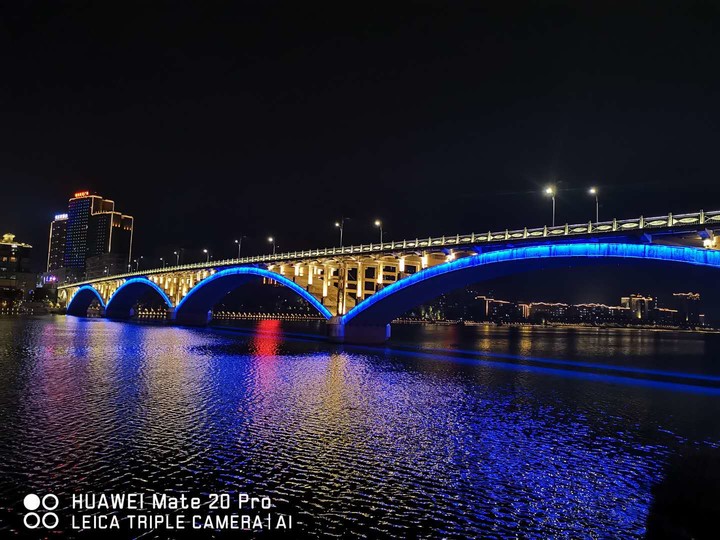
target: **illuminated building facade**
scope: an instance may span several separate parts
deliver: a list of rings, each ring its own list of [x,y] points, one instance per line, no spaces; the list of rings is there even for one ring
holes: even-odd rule
[[[64,260],[66,237],[67,230],[68,214],[57,214],[50,227],[50,233],[48,251],[47,270],[48,272],[62,268],[64,265]]]
[[[90,278],[119,273],[127,270],[132,253],[132,243],[134,223],[133,217],[117,212],[113,201],[87,191],[78,192],[69,200],[67,213],[57,215],[51,225],[47,271],[43,278],[43,282],[49,284],[59,284],[84,278]]]
[[[522,319],[525,311],[521,306],[514,302],[496,299],[482,295],[474,298],[481,303],[482,308],[481,313],[482,320],[486,320],[498,322],[515,322]]]
[[[529,305],[529,315],[531,320],[538,322],[558,322],[566,320],[568,310],[570,306],[564,303],[534,302]]]
[[[22,301],[26,294],[33,290],[36,284],[36,275],[31,272],[30,263],[32,245],[15,241],[15,235],[7,233],[3,235],[0,241],[0,308],[6,308],[11,307]]]
[[[652,297],[646,296],[639,294],[633,294],[621,298],[621,305],[624,307],[629,308],[632,319],[649,320],[651,319],[656,306],[656,300]]]

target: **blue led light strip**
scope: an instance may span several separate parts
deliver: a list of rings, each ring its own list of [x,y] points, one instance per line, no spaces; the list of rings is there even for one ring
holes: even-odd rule
[[[88,291],[95,295],[103,308],[105,308],[105,303],[102,298],[99,292],[93,287],[89,285],[84,285],[77,290],[68,303],[67,307],[67,311],[71,311],[73,302],[78,299],[80,294],[84,291]]]
[[[173,307],[172,302],[163,290],[157,284],[146,278],[133,278],[122,284],[112,295],[107,304],[108,309],[112,309],[112,305],[114,300],[122,290],[128,286],[135,284],[143,284],[153,289],[158,293],[169,308]]]
[[[217,280],[233,276],[241,275],[256,276],[270,279],[290,289],[307,301],[320,313],[327,319],[332,318],[332,313],[307,291],[288,278],[276,273],[262,268],[252,267],[236,267],[217,272],[210,277],[203,280],[190,291],[178,304],[176,309],[176,313],[181,310],[186,301],[203,289],[203,287]]]
[[[362,302],[342,317],[342,323],[347,324],[360,314],[393,294],[424,281],[453,272],[492,264],[522,260],[550,258],[627,258],[681,263],[720,268],[720,251],[688,247],[681,247],[651,244],[589,243],[545,245],[521,247],[499,250],[462,258],[423,270],[389,285]]]

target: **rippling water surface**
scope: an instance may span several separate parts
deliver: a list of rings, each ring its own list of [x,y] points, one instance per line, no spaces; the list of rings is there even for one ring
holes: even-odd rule
[[[48,317],[32,319],[0,319],[0,535],[14,535],[18,527],[16,513],[25,493],[35,491],[68,494],[86,491],[243,492],[271,496],[279,510],[296,516],[294,536],[451,537],[625,538],[645,536],[650,522],[672,531],[676,491],[697,493],[720,451],[720,336],[625,330],[398,326],[390,348],[337,347],[310,338],[283,335],[279,321],[261,321],[252,332],[220,329],[203,330]],[[720,499],[702,501],[716,508]]]

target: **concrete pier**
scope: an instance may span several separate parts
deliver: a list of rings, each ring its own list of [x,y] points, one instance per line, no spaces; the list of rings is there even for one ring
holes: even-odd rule
[[[336,316],[327,321],[327,335],[330,342],[337,343],[362,344],[374,344],[372,345],[384,344],[390,337],[391,332],[389,324],[383,325],[344,325],[342,322],[342,317]]]

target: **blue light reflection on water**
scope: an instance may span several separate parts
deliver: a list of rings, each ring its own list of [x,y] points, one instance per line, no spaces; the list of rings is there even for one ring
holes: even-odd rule
[[[358,534],[404,536],[418,524],[437,535],[568,537],[606,536],[615,537],[642,536],[652,498],[651,487],[662,479],[666,459],[686,446],[715,448],[720,435],[712,420],[718,397],[646,386],[566,376],[563,370],[503,369],[483,361],[407,351],[340,349],[318,342],[283,339],[276,321],[261,322],[258,333],[247,335],[69,319],[0,321],[0,375],[6,383],[0,390],[0,415],[6,427],[0,447],[0,497],[4,508],[12,508],[27,489],[43,488],[68,493],[78,490],[177,490],[203,492],[232,489],[271,494],[283,509],[296,515],[305,534],[318,536],[350,530]],[[7,510],[1,510],[0,527],[10,518]]]

